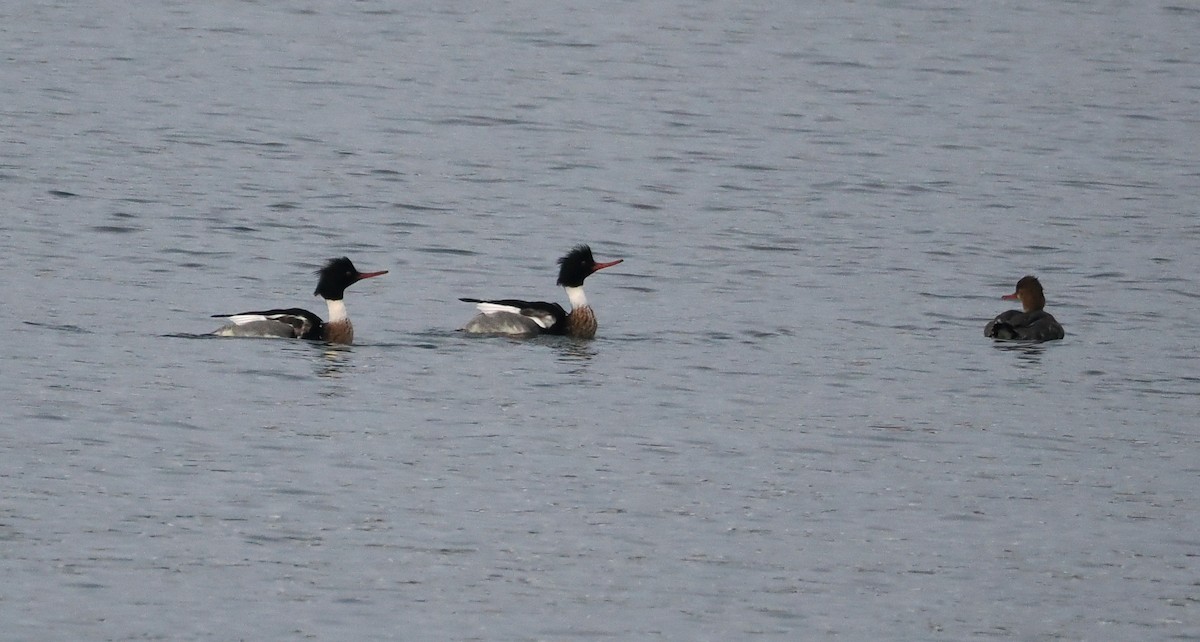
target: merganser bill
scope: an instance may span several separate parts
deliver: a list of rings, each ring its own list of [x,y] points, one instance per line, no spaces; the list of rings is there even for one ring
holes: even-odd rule
[[[464,302],[476,303],[479,313],[462,328],[464,332],[531,336],[541,334],[560,335],[584,339],[594,338],[597,328],[596,317],[584,294],[583,285],[586,278],[597,271],[619,264],[623,259],[602,263],[595,262],[589,245],[579,245],[558,260],[560,270],[557,284],[565,288],[572,310],[567,313],[559,303],[525,301],[512,299],[488,300],[461,298]]]
[[[1011,310],[1001,313],[986,325],[984,332],[986,337],[1004,340],[1021,340],[1040,341],[1059,340],[1064,338],[1066,332],[1052,315],[1044,311],[1045,298],[1042,286],[1035,276],[1025,276],[1017,282],[1014,294],[1001,296],[1006,300],[1020,300],[1023,310]]]
[[[245,312],[236,314],[217,314],[213,318],[228,318],[231,323],[213,332],[214,335],[232,337],[276,337],[326,341],[330,343],[352,344],[354,336],[354,330],[346,311],[343,299],[346,288],[359,281],[387,274],[388,270],[365,273],[359,272],[347,257],[330,259],[318,272],[319,280],[314,295],[323,297],[327,304],[329,320],[325,321],[315,314],[307,310],[296,308]]]

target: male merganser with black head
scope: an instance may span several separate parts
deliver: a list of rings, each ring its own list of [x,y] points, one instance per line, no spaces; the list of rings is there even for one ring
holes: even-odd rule
[[[314,294],[323,297],[327,304],[330,319],[326,322],[312,312],[297,308],[246,312],[245,313],[212,315],[216,318],[228,318],[231,323],[212,333],[221,336],[250,337],[277,337],[324,341],[332,343],[349,344],[353,342],[354,332],[343,301],[345,289],[361,280],[388,274],[387,270],[367,273],[359,272],[347,257],[330,259],[325,266],[318,271],[319,281]]]
[[[1042,285],[1035,276],[1025,276],[1019,280],[1013,294],[1002,296],[1006,300],[1020,300],[1023,310],[1010,310],[1002,313],[986,325],[984,332],[985,336],[1005,340],[1020,340],[1043,341],[1064,339],[1065,333],[1063,328],[1052,315],[1044,311],[1045,301]]]
[[[567,312],[557,303],[514,300],[483,300],[465,297],[459,300],[476,304],[480,313],[468,322],[462,330],[467,332],[532,336],[540,334],[563,335],[584,339],[594,338],[597,328],[596,317],[588,303],[583,290],[584,279],[598,271],[621,263],[623,259],[602,263],[595,262],[589,245],[580,245],[558,260],[560,271],[557,284],[565,288],[571,305],[571,312]]]

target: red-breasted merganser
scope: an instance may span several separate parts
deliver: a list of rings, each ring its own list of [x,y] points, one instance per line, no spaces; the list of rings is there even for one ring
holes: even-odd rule
[[[1010,310],[1002,313],[986,325],[984,332],[986,337],[1007,340],[1020,340],[1043,341],[1064,339],[1065,333],[1063,328],[1052,315],[1044,311],[1045,301],[1042,285],[1035,276],[1025,276],[1018,281],[1014,293],[1001,297],[1006,300],[1020,300],[1023,310]]]
[[[319,295],[326,300],[330,320],[326,322],[312,312],[297,308],[214,315],[214,318],[229,318],[230,324],[216,330],[213,334],[221,336],[248,337],[277,337],[327,341],[331,343],[349,344],[353,342],[354,332],[343,301],[345,289],[361,280],[388,274],[387,270],[367,273],[359,272],[347,257],[330,259],[326,265],[317,272],[319,279],[314,295]]]
[[[480,313],[469,321],[461,330],[468,332],[532,336],[540,334],[564,335],[576,338],[589,339],[594,338],[597,328],[596,318],[584,295],[583,286],[585,278],[599,270],[619,264],[623,259],[602,263],[595,262],[589,245],[580,245],[558,260],[560,271],[557,283],[565,289],[572,308],[568,314],[560,304],[548,302],[530,302],[510,299],[500,300],[487,300],[464,298],[459,300],[476,304]]]

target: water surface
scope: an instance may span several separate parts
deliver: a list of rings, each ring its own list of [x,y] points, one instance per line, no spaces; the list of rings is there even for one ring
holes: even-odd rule
[[[6,101],[0,106],[6,300],[0,460],[0,618],[12,639],[1007,639],[1135,640],[1200,638],[1197,598],[1197,285],[1198,12],[1187,6],[1014,2],[963,7],[930,3],[635,3],[595,6],[513,2],[477,7],[315,1],[299,7],[249,2],[175,3],[124,9],[39,1],[0,8]],[[473,312],[458,296],[558,299],[553,260],[580,241],[622,264],[587,281],[602,327],[595,341],[481,339],[454,332]],[[335,255],[391,274],[354,286],[346,299],[360,340],[354,347],[196,337],[217,327],[210,314],[302,305],[324,314],[311,271]],[[993,345],[981,330],[1023,274],[1038,274],[1068,338],[1041,346]]]

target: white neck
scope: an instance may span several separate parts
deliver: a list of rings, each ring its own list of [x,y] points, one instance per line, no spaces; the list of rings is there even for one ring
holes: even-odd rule
[[[577,287],[566,287],[565,289],[570,302],[572,309],[576,309],[588,306],[588,303],[582,286]]]
[[[331,300],[327,299],[328,315],[329,315],[328,322],[332,323],[346,320],[348,317],[345,305],[343,300]]]

